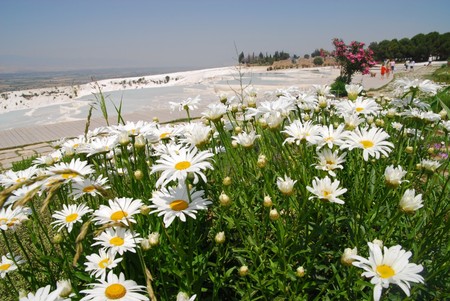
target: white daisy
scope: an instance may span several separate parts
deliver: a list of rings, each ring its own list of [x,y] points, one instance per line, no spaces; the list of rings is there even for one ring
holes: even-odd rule
[[[143,204],[141,200],[123,197],[124,198],[117,198],[108,200],[108,206],[102,205],[93,213],[94,218],[93,220],[97,224],[118,223],[120,222],[129,225],[129,223],[137,223],[133,216],[140,212],[140,208]]]
[[[150,299],[143,294],[145,291],[145,286],[138,285],[135,281],[131,280],[126,280],[124,274],[120,272],[119,276],[115,275],[111,270],[107,276],[107,280],[99,279],[99,283],[95,283],[91,284],[92,288],[80,291],[86,295],[79,301],[108,301],[112,300],[129,301],[145,301]]]
[[[224,114],[225,115],[227,112],[227,108],[224,104],[218,103],[220,104],[210,104],[207,106],[207,110],[201,113],[203,117],[207,119],[208,120],[215,122],[220,120]]]
[[[191,149],[181,148],[177,152],[170,150],[168,154],[162,155],[155,163],[152,167],[151,173],[162,172],[156,183],[156,187],[164,186],[170,182],[176,180],[183,182],[187,177],[188,173],[192,173],[194,176],[194,184],[198,183],[199,179],[199,175],[206,183],[206,177],[202,171],[208,169],[214,169],[211,163],[206,160],[208,160],[215,155],[208,151],[199,151],[195,148]]]
[[[333,151],[329,149],[325,148],[317,153],[319,161],[316,165],[315,163],[315,168],[319,170],[327,171],[329,175],[335,177],[336,175],[334,171],[336,169],[343,169],[343,165],[340,164],[346,161],[345,160],[346,153],[344,153],[340,155],[339,154],[338,150]]]
[[[351,150],[355,148],[363,149],[363,157],[366,162],[369,156],[379,159],[381,154],[387,156],[391,152],[394,145],[390,142],[385,140],[390,137],[383,129],[377,128],[370,128],[368,131],[366,127],[361,130],[358,128],[348,134],[345,142],[340,148],[347,148]]]
[[[100,249],[98,254],[94,253],[90,255],[86,256],[87,262],[83,263],[86,265],[85,271],[90,273],[90,275],[103,280],[105,279],[107,273],[107,269],[112,269],[116,267],[118,263],[122,261],[123,258],[115,258],[116,253],[110,251],[106,252],[104,249]]]
[[[344,142],[343,138],[348,134],[344,130],[344,126],[345,125],[341,124],[335,129],[332,124],[327,126],[325,125],[321,126],[320,129],[319,134],[320,138],[317,142],[317,149],[319,149],[326,145],[328,146],[328,148],[332,149],[334,145],[339,146],[343,144]]]
[[[284,131],[281,131],[289,136],[283,143],[296,143],[298,146],[302,142],[306,142],[312,145],[316,144],[321,138],[319,134],[321,130],[321,127],[317,125],[313,125],[311,121],[306,121],[308,122],[303,123],[299,120],[294,120],[290,125],[286,126]]]
[[[2,256],[0,264],[0,276],[1,278],[5,278],[6,274],[7,274],[18,269],[17,263],[18,264],[22,264],[26,261],[22,260],[21,256],[14,256],[14,259],[9,253],[7,254]]]
[[[349,84],[351,85],[346,84],[345,87],[345,89],[348,95],[348,99],[351,100],[356,100],[359,94],[362,92],[363,88],[361,85],[355,84]]]
[[[63,227],[66,227],[69,233],[73,230],[73,225],[78,222],[82,224],[82,218],[85,214],[94,211],[88,207],[84,204],[75,204],[69,205],[63,204],[63,208],[61,211],[57,211],[51,216],[57,220],[50,223],[56,227],[60,226],[57,231],[59,232]]]
[[[6,188],[10,186],[22,183],[35,177],[38,172],[38,170],[36,166],[32,166],[24,170],[16,171],[9,170],[2,174],[0,174],[0,185],[2,185]]]
[[[413,255],[409,251],[407,252],[399,245],[388,248],[384,246],[384,254],[379,246],[368,241],[369,251],[369,258],[367,259],[357,255],[352,257],[356,260],[351,264],[366,271],[361,274],[365,277],[372,278],[371,283],[375,285],[373,295],[375,301],[381,300],[380,299],[383,288],[388,288],[391,283],[396,284],[404,291],[407,296],[410,296],[410,282],[419,283],[423,283],[424,281],[423,277],[417,274],[423,270],[422,265],[417,265],[413,263],[409,263],[409,258]]]
[[[395,167],[393,166],[395,165],[391,165],[387,167],[386,168],[384,174],[386,184],[394,188],[399,186],[402,182],[407,181],[405,180],[402,181],[402,179],[407,173],[407,172],[403,170],[401,166]]]
[[[119,253],[121,255],[125,252],[129,252],[136,253],[135,249],[142,239],[140,238],[138,233],[134,233],[130,230],[118,227],[119,228],[108,228],[98,236],[93,239],[97,241],[91,246],[100,245],[105,249],[110,250],[115,253]]]
[[[100,137],[95,137],[93,138],[87,143],[82,147],[80,147],[78,152],[87,154],[88,157],[98,154],[104,154],[108,153],[116,147],[119,143],[118,139],[118,135],[112,135],[114,136]]]
[[[153,204],[148,207],[156,209],[149,213],[158,213],[158,216],[164,215],[163,221],[166,228],[168,228],[177,216],[182,222],[186,221],[186,215],[196,220],[196,214],[198,210],[206,210],[208,205],[213,203],[203,198],[204,192],[202,191],[196,191],[193,187],[189,192],[185,184],[181,183],[178,187],[174,188],[170,187],[166,190],[159,191],[155,191],[151,199]]]
[[[94,172],[94,170],[91,165],[89,165],[87,161],[81,161],[78,157],[77,159],[73,159],[68,163],[59,163],[51,167],[46,168],[50,174],[54,176],[52,177],[58,179],[62,179],[68,181],[72,180],[79,181],[86,177]]]
[[[438,161],[426,159],[424,159],[420,162],[419,166],[423,169],[424,169],[429,172],[434,172],[440,167],[441,163],[438,162]]]
[[[399,203],[399,206],[402,211],[406,213],[413,213],[418,210],[418,209],[423,207],[422,200],[422,194],[420,194],[416,195],[414,189],[407,189],[401,199]]]
[[[253,129],[252,131],[248,133],[244,132],[241,133],[236,136],[232,136],[233,141],[236,141],[236,143],[241,145],[245,148],[249,148],[253,146],[254,143],[257,138],[260,138],[260,135],[257,135],[255,131]]]
[[[361,114],[365,116],[370,115],[376,115],[382,108],[377,104],[375,100],[370,98],[364,99],[362,97],[358,97],[354,102],[349,100],[344,100],[336,104],[337,113],[341,116],[356,114],[360,115]]]
[[[48,285],[46,287],[42,287],[37,290],[35,294],[31,293],[30,292],[27,296],[19,298],[19,301],[69,301],[72,299],[68,298],[61,298],[60,295],[62,288],[58,288],[50,293],[51,287],[52,286]]]
[[[176,301],[194,301],[196,298],[196,294],[195,294],[190,297],[187,293],[183,292],[179,292],[176,297]]]
[[[14,231],[17,227],[21,225],[23,221],[28,220],[28,216],[31,215],[31,209],[26,207],[18,206],[14,209],[12,209],[12,205],[8,207],[4,207],[0,209],[0,230],[7,231],[5,230],[10,230]]]
[[[277,180],[277,186],[280,191],[285,195],[292,195],[294,191],[294,185],[297,181],[298,180],[293,180],[289,177],[286,175],[285,174],[284,178],[278,177]]]
[[[69,195],[75,200],[85,195],[89,195],[93,196],[97,195],[101,195],[106,190],[111,188],[106,184],[109,180],[101,175],[96,179],[90,179],[90,178],[79,181],[72,184],[72,193]]]
[[[180,142],[185,143],[193,147],[195,146],[198,147],[202,146],[208,143],[210,139],[212,130],[211,126],[207,126],[202,123],[191,123],[184,126],[183,129],[182,138],[180,138]]]
[[[327,176],[323,179],[319,179],[317,176],[312,182],[312,187],[308,186],[307,185],[306,189],[315,195],[308,198],[310,199],[317,198],[321,200],[340,204],[344,204],[345,202],[337,197],[343,194],[348,190],[345,188],[339,188],[340,181],[336,180],[335,179],[332,183],[330,178]]]
[[[198,95],[194,98],[188,98],[179,102],[180,103],[174,102],[169,102],[172,111],[173,111],[177,109],[180,111],[187,110],[192,111],[198,108],[197,104],[198,105],[200,101],[201,100],[199,95]]]

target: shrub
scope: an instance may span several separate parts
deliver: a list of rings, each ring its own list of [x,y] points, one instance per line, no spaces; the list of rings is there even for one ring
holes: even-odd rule
[[[347,92],[345,88],[346,83],[345,79],[339,76],[336,79],[331,85],[331,93],[332,93],[337,97],[343,97],[347,96]]]
[[[314,65],[319,66],[323,65],[324,61],[322,57],[318,56],[316,56],[313,60]]]

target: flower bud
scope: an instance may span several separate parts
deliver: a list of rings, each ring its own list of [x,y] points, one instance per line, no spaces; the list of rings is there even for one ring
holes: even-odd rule
[[[158,123],[159,123],[159,118],[157,117],[153,117],[152,121],[153,119],[153,122]]]
[[[299,266],[296,270],[296,273],[295,273],[298,278],[301,278],[305,276],[305,268],[304,270],[303,266]]]
[[[228,186],[231,185],[232,181],[230,177],[228,176],[224,178],[222,183],[224,186]]]
[[[271,197],[269,196],[265,196],[263,202],[263,206],[267,208],[268,208],[272,207],[273,203]]]
[[[278,209],[271,209],[269,213],[269,218],[273,221],[274,221],[278,220],[280,216],[277,210]]]
[[[127,132],[124,131],[120,133],[119,136],[118,140],[120,145],[124,146],[128,145],[128,144],[130,141],[130,139]]]
[[[366,120],[368,124],[372,124],[374,121],[374,117],[372,116],[368,116],[367,115]]]
[[[141,249],[145,251],[149,250],[151,248],[150,243],[148,238],[143,238],[141,241]]]
[[[134,173],[134,175],[137,181],[138,179],[138,181],[142,180],[142,179],[144,175],[142,171],[140,170],[136,170]]]
[[[383,242],[382,240],[374,239],[372,242],[372,243],[377,245],[381,248],[383,248]]]
[[[227,195],[223,192],[222,192],[219,197],[219,199],[220,205],[226,207],[231,205],[231,200],[228,195]]]
[[[244,265],[240,267],[238,272],[241,277],[242,275],[242,277],[247,275],[249,270],[248,267],[249,266]]]
[[[237,125],[234,129],[234,131],[237,135],[238,134],[242,132],[242,128],[238,126]]]
[[[63,236],[61,234],[57,233],[58,234],[55,234],[53,238],[53,242],[56,244],[60,244],[63,240]]]
[[[435,150],[433,147],[429,147],[431,148],[428,148],[427,152],[429,153],[427,154],[434,154]]]
[[[405,148],[405,152],[409,154],[412,154],[413,152],[413,147],[412,146],[408,146]]]
[[[57,281],[57,288],[61,290],[60,291],[59,296],[63,298],[64,298],[68,297],[71,293],[72,292],[72,288],[71,281],[68,279],[64,279]]]
[[[151,247],[152,246],[153,247],[159,245],[160,239],[160,234],[157,232],[153,232],[148,235],[148,239]]]
[[[445,119],[447,116],[447,111],[446,110],[441,110],[439,113],[440,117],[442,118],[440,119]]]
[[[135,147],[139,149],[144,147],[146,144],[145,138],[142,136],[136,136],[134,146],[135,144]]]
[[[380,119],[376,119],[375,122],[376,126],[380,127],[384,127],[385,123],[384,120]]]
[[[222,244],[224,243],[226,238],[224,232],[222,231],[218,233],[215,236],[215,242],[218,244]]]
[[[267,163],[267,159],[266,156],[261,154],[258,158],[257,165],[259,168],[263,168],[265,167]]]
[[[356,259],[352,258],[353,255],[357,255],[357,249],[356,247],[352,249],[350,248],[346,248],[344,251],[344,252],[341,257],[341,262],[342,264],[347,266],[351,266],[353,261]]]
[[[146,205],[142,205],[140,208],[140,213],[143,215],[148,215],[151,209],[150,207]]]

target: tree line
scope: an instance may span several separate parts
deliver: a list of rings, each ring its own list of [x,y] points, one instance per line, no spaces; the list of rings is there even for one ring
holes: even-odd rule
[[[282,51],[275,51],[274,55],[268,53],[264,54],[260,51],[259,55],[255,55],[254,51],[251,55],[249,54],[248,53],[246,57],[243,52],[240,53],[238,59],[239,63],[244,64],[249,64],[268,65],[272,65],[272,63],[276,61],[285,60],[291,58],[290,54],[286,52]],[[296,59],[297,57],[295,54],[292,59]]]
[[[447,60],[450,56],[450,32],[440,34],[437,32],[431,32],[427,34],[420,33],[410,39],[408,38],[385,40],[379,42],[373,42],[369,44],[369,48],[373,51],[373,56],[375,60],[380,61],[387,59],[403,60],[406,59],[414,60],[420,62],[429,60],[428,59],[430,55],[436,60]]]

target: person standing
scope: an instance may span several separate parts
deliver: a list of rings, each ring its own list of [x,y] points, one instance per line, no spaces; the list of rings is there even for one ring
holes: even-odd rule
[[[413,59],[410,63],[410,71],[414,71],[414,68],[415,62]]]
[[[395,61],[393,58],[390,62],[390,65],[392,73],[394,73],[395,69]]]
[[[432,57],[430,54],[428,61],[428,65],[427,66],[431,65],[432,61]]]
[[[386,72],[386,67],[384,63],[383,63],[381,67],[381,77],[383,80]]]

